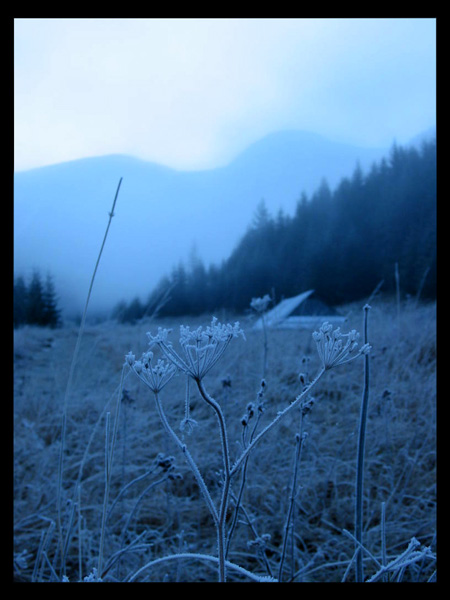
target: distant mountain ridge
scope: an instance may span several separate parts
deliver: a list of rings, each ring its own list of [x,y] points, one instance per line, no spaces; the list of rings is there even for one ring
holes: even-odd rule
[[[92,311],[109,310],[121,299],[129,300],[137,295],[145,299],[160,279],[182,260],[187,265],[194,247],[206,266],[226,259],[248,227],[258,203],[262,198],[273,215],[280,209],[291,215],[302,192],[310,196],[325,178],[332,189],[345,177],[350,177],[358,162],[364,171],[389,153],[389,148],[375,149],[361,148],[328,140],[315,134],[298,131],[284,131],[271,134],[251,145],[225,167],[193,172],[180,171],[124,155],[112,155],[82,159],[15,173],[14,178],[14,269],[16,274],[28,274],[33,267],[53,275],[61,306],[65,312],[82,310],[119,178],[124,177],[110,231],[98,272],[91,301]]]

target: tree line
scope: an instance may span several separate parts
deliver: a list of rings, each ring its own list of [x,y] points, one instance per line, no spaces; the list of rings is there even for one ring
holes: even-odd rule
[[[14,278],[13,299],[13,321],[14,329],[26,324],[31,325],[45,326],[53,328],[61,326],[61,312],[58,307],[54,284],[51,275],[48,274],[44,282],[41,275],[36,269],[31,276],[28,283],[23,276],[19,275]]]
[[[374,164],[365,175],[358,164],[351,177],[344,178],[332,192],[325,179],[309,199],[304,192],[298,201],[293,215],[287,215],[280,211],[275,217],[268,212],[264,199],[260,201],[248,230],[227,260],[207,268],[199,258],[193,257],[187,265],[181,262],[156,286],[145,303],[136,298],[129,304],[123,302],[116,308],[115,317],[123,321],[133,321],[152,311],[160,302],[159,315],[170,316],[209,313],[221,308],[239,312],[248,308],[252,298],[273,292],[278,300],[312,288],[322,300],[333,306],[365,298],[383,281],[383,292],[395,293],[395,271],[400,279],[402,293],[434,300],[436,292],[436,141],[424,143],[420,149],[393,145],[388,157]]]

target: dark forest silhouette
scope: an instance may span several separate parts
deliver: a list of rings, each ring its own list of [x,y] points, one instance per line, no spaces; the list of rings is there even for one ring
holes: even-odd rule
[[[44,281],[42,281],[42,276],[36,269],[27,284],[23,276],[19,275],[14,279],[13,300],[13,319],[14,327],[18,327],[22,325],[32,325],[45,326],[53,328],[57,327],[61,325],[61,312],[57,305],[57,299],[53,279],[49,273]]]
[[[310,288],[331,307],[366,298],[382,281],[384,293],[395,293],[396,275],[400,278],[402,293],[432,301],[436,296],[437,213],[436,190],[436,141],[423,143],[421,148],[393,146],[388,157],[373,165],[366,175],[358,165],[350,178],[344,178],[332,192],[325,179],[310,199],[303,193],[298,201],[293,216],[280,212],[273,217],[267,209],[264,200],[260,201],[246,233],[228,258],[219,265],[205,266],[194,251],[186,264],[181,261],[150,293],[146,303],[137,298],[128,303],[122,300],[115,308],[112,316],[121,322],[133,322],[156,311],[161,316],[197,315],[223,309],[238,312],[248,309],[252,298],[270,293],[278,299],[295,295]],[[36,270],[27,284],[20,274],[14,281],[14,327],[29,324],[56,327],[62,324],[52,277],[48,275],[44,282]]]
[[[238,312],[247,309],[252,298],[274,291],[277,298],[294,295],[312,288],[322,300],[334,306],[368,297],[382,280],[384,293],[395,293],[395,270],[397,265],[403,293],[434,300],[436,293],[436,141],[424,143],[420,148],[404,148],[394,144],[388,157],[373,165],[366,175],[357,165],[351,178],[343,178],[333,192],[324,180],[310,199],[304,193],[298,201],[294,215],[270,215],[261,199],[247,232],[227,260],[207,268],[194,253],[187,265],[181,262],[159,284],[144,304],[137,298],[128,304],[122,301],[116,308],[113,315],[120,321],[131,322],[154,310],[168,289],[171,293],[159,310],[161,316],[195,315],[212,312],[222,308]]]

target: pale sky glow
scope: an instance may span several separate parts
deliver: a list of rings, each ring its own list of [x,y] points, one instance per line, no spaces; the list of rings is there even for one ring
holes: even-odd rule
[[[387,147],[395,140],[402,144],[435,124],[436,19],[15,19],[15,171],[86,157],[115,153],[128,154],[179,169],[204,169],[225,164],[251,143],[271,132],[282,129],[301,129],[362,146]]]

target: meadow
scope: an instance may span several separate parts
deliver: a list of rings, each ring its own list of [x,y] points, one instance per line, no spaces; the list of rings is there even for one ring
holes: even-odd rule
[[[320,327],[300,329],[272,329],[267,332],[267,356],[262,332],[252,330],[254,315],[215,314],[221,323],[238,321],[246,336],[233,338],[222,357],[203,378],[205,387],[225,416],[231,465],[257,434],[305,390],[303,400],[278,421],[252,450],[232,481],[225,516],[226,581],[355,582],[355,546],[362,557],[365,581],[436,582],[436,304],[405,300],[399,307],[394,299],[379,296],[371,300],[368,321],[370,378],[364,460],[362,548],[355,541],[355,487],[360,413],[365,381],[363,356],[326,371],[310,393],[307,387],[322,366],[312,334]],[[14,580],[19,582],[80,581],[125,582],[216,582],[218,578],[218,544],[215,524],[186,454],[187,447],[215,506],[219,506],[224,484],[222,444],[216,416],[197,388],[183,373],[176,374],[158,394],[166,419],[182,444],[178,446],[164,428],[153,393],[124,361],[130,351],[138,357],[148,349],[147,331],[155,335],[159,327],[172,329],[171,338],[177,344],[180,326],[209,326],[211,315],[196,318],[143,320],[132,326],[108,322],[85,327],[67,401],[63,456],[61,452],[63,402],[79,329],[74,325],[53,329],[25,326],[14,331]],[[363,331],[363,302],[340,307],[347,318],[341,329]]]

